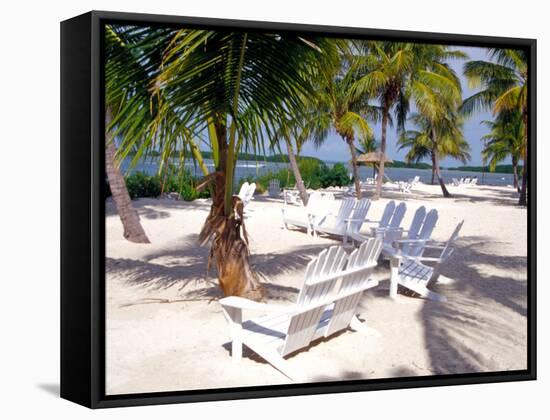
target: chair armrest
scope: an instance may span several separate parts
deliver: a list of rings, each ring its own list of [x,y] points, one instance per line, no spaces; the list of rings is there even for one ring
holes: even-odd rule
[[[424,244],[429,240],[425,239],[400,239],[398,240],[391,241],[394,243],[401,244],[420,244],[424,243]]]
[[[229,296],[219,300],[220,304],[225,308],[226,307],[234,308],[244,310],[242,309],[270,312],[288,313],[292,313],[295,309],[294,307],[275,305],[258,302],[250,300],[245,298],[234,296]]]

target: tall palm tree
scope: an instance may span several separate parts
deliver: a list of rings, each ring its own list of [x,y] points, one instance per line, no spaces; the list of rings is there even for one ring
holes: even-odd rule
[[[350,153],[352,170],[357,198],[361,198],[361,187],[358,167],[355,140],[362,141],[372,136],[372,130],[369,124],[368,120],[377,120],[377,108],[368,103],[369,98],[366,92],[357,89],[358,75],[355,62],[357,58],[353,58],[351,63],[341,55],[339,60],[333,62],[329,65],[324,62],[316,78],[317,88],[316,95],[310,98],[309,107],[311,112],[307,121],[312,125],[311,131],[314,141],[319,145],[325,140],[333,129],[348,146]]]
[[[464,73],[467,77],[472,87],[481,87],[480,91],[467,98],[462,105],[462,111],[468,115],[480,109],[492,109],[494,116],[503,111],[516,111],[521,113],[524,127],[523,168],[522,185],[518,205],[527,205],[527,174],[528,152],[527,148],[528,130],[528,77],[527,52],[523,50],[505,49],[489,49],[489,55],[495,62],[480,60],[467,62],[464,66]]]
[[[381,127],[380,150],[382,154],[386,154],[387,136],[387,128],[391,120],[391,113],[395,114],[399,132],[404,131],[407,114],[412,100],[418,111],[428,115],[433,113],[434,105],[438,94],[455,94],[458,78],[445,62],[449,58],[465,57],[463,53],[445,46],[376,41],[363,43],[364,58],[363,77],[358,81],[357,86],[360,92],[372,95],[377,98],[381,111]],[[379,167],[379,174],[373,199],[378,199],[381,195],[385,164],[381,161]]]
[[[330,43],[321,39],[309,39],[286,34],[268,34],[190,29],[170,31],[162,40],[156,41],[162,47],[160,59],[149,56],[145,63],[155,63],[154,80],[148,87],[153,117],[142,137],[130,136],[132,140],[125,143],[122,153],[137,147],[138,153],[146,153],[155,141],[165,151],[177,140],[187,143],[195,137],[204,133],[213,156],[215,171],[204,178],[200,186],[212,188],[212,207],[199,235],[200,244],[211,244],[210,258],[215,262],[220,285],[225,295],[236,295],[259,299],[263,292],[258,276],[250,265],[248,243],[240,199],[233,196],[236,160],[240,150],[260,148],[263,144],[276,142],[277,133],[275,129],[284,119],[295,118],[305,109],[301,98],[314,95],[309,75],[320,54],[329,55]],[[129,107],[118,121],[118,125],[131,132],[134,114],[142,109]]]
[[[482,137],[485,144],[482,154],[485,162],[489,162],[489,170],[494,171],[497,164],[509,157],[511,158],[513,173],[513,182],[514,188],[520,192],[518,173],[518,164],[523,154],[524,140],[524,126],[521,113],[515,111],[509,112],[501,112],[494,121],[484,121],[483,123],[491,129],[490,133]]]
[[[405,131],[400,137],[398,143],[399,149],[409,148],[406,158],[407,162],[413,162],[417,163],[426,158],[430,158],[432,163],[432,169],[437,178],[445,198],[451,196],[446,187],[440,172],[439,161],[446,157],[451,157],[465,163],[470,159],[470,147],[463,135],[461,127],[461,123],[455,113],[450,115],[435,122],[431,119],[419,113],[411,115],[410,119],[418,129]]]
[[[139,43],[141,37],[139,31],[118,33],[116,29],[107,25],[105,30],[106,48],[106,98],[105,123],[106,131],[105,136],[106,146],[105,151],[106,173],[113,199],[123,227],[123,236],[131,242],[142,243],[150,243],[148,238],[140,222],[139,216],[133,206],[122,174],[120,170],[120,159],[117,159],[117,150],[115,144],[116,134],[113,125],[113,120],[117,117],[116,113],[122,108],[131,105],[135,108],[141,107],[141,115],[134,117],[141,127],[150,119],[146,112],[149,101],[149,95],[146,89],[147,83],[150,79],[146,66],[139,62],[137,54],[132,53],[132,46]]]

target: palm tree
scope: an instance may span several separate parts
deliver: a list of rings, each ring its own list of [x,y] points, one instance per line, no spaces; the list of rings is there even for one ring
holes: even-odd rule
[[[159,59],[150,55],[142,61],[155,64],[153,83],[147,86],[151,103],[152,120],[138,136],[127,136],[131,139],[125,143],[121,155],[137,148],[137,154],[143,154],[155,147],[161,148],[165,154],[176,141],[188,143],[204,133],[213,156],[215,171],[204,178],[201,187],[210,187],[212,192],[212,206],[198,238],[202,245],[211,244],[211,258],[215,263],[220,285],[225,295],[235,295],[258,299],[264,294],[257,273],[250,267],[248,242],[240,199],[233,196],[235,166],[239,151],[260,148],[266,142],[275,144],[277,136],[275,128],[288,118],[295,118],[303,112],[304,106],[301,98],[314,95],[314,90],[310,81],[311,70],[321,54],[330,55],[330,43],[322,39],[308,39],[286,34],[268,34],[203,30],[170,30],[162,39],[154,41],[161,46]],[[143,109],[129,106],[117,122],[122,131],[132,132],[133,115]],[[148,46],[153,42],[143,41]]]
[[[387,128],[391,120],[391,114],[395,113],[399,132],[404,131],[407,114],[412,100],[418,111],[427,115],[433,115],[434,109],[434,102],[438,100],[437,95],[455,95],[457,90],[458,78],[444,61],[450,58],[456,58],[465,56],[461,51],[450,50],[447,46],[375,41],[363,43],[363,47],[366,52],[363,67],[364,76],[357,82],[359,92],[377,97],[381,111],[381,129],[380,152],[385,155],[387,142]],[[378,199],[381,195],[381,191],[384,175],[384,161],[379,165],[376,189],[373,199]]]
[[[356,69],[356,58],[352,58],[352,62],[346,62],[350,59],[341,55],[339,60],[328,64],[324,61],[316,78],[317,88],[316,95],[310,98],[309,107],[311,112],[307,122],[312,125],[311,132],[314,140],[319,146],[327,137],[333,128],[348,146],[350,153],[352,170],[357,198],[361,198],[361,187],[358,167],[355,140],[362,141],[372,136],[372,130],[367,120],[377,120],[377,109],[368,103],[368,95],[358,89],[357,84],[359,75]]]
[[[308,129],[303,125],[296,121],[288,121],[280,130],[281,136],[284,140],[287,150],[290,166],[296,182],[296,188],[297,188],[301,199],[304,206],[307,205],[309,197],[298,165],[297,156],[302,146],[307,139]],[[296,145],[296,153],[294,149],[293,138]]]
[[[105,135],[106,145],[105,153],[106,173],[113,199],[123,226],[123,236],[129,241],[139,243],[150,243],[148,238],[140,222],[139,216],[133,206],[122,174],[119,167],[121,159],[117,159],[117,150],[115,144],[116,133],[114,127],[113,121],[117,116],[113,117],[113,110],[117,112],[130,104],[135,108],[142,107],[141,114],[134,119],[141,122],[141,129],[149,118],[146,111],[149,97],[145,87],[150,78],[147,68],[138,61],[136,55],[132,53],[131,45],[139,42],[141,37],[139,31],[133,32],[118,33],[115,28],[106,25],[106,98],[105,123],[106,131]]]
[[[439,164],[440,160],[446,157],[451,157],[465,163],[470,159],[470,147],[463,135],[460,122],[456,114],[451,114],[434,123],[434,121],[419,113],[411,115],[410,120],[419,130],[406,130],[400,137],[398,143],[399,149],[409,148],[406,158],[407,162],[412,162],[417,163],[426,158],[430,158],[432,163],[432,170],[437,178],[445,198],[451,196],[446,187],[440,172]]]
[[[498,163],[510,156],[512,164],[514,188],[520,193],[520,189],[518,179],[518,166],[520,158],[523,154],[524,140],[524,126],[521,113],[515,111],[509,112],[501,112],[494,121],[484,121],[483,123],[491,129],[490,133],[482,137],[485,144],[482,154],[485,162],[489,162],[489,170],[494,171]]]
[[[527,164],[528,152],[527,148],[528,136],[528,87],[528,77],[527,54],[525,50],[501,49],[490,49],[489,53],[494,62],[480,60],[467,62],[464,66],[464,73],[467,77],[472,87],[481,87],[480,91],[467,98],[462,105],[462,111],[468,115],[480,109],[492,109],[494,116],[503,111],[516,111],[521,114],[524,127],[523,133],[524,137],[522,158],[523,162],[523,172],[521,190],[518,205],[527,205]]]

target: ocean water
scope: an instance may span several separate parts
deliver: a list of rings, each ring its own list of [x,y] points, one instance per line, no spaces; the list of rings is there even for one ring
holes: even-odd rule
[[[485,185],[497,185],[504,186],[513,184],[513,174],[469,172],[470,171],[454,171],[444,169],[441,170],[442,176],[446,183],[451,183],[452,178],[478,177],[478,184]],[[287,168],[289,164],[283,163],[247,161],[239,161],[236,167],[235,174],[236,182],[241,179],[250,176],[257,176]],[[393,181],[406,181],[416,176],[420,176],[420,181],[424,183],[431,183],[431,169],[394,168],[390,167],[385,169],[385,173],[388,178]],[[152,175],[157,173],[158,169],[157,162],[153,160],[146,160],[138,163],[130,172],[140,171]],[[372,167],[360,166],[359,171],[361,181],[373,176],[373,172]],[[188,170],[197,177],[201,177],[202,173],[199,167],[192,162],[186,162],[185,165]],[[129,161],[124,161],[121,168],[124,173],[128,171]],[[206,160],[205,162],[209,169],[213,171],[214,165],[211,160]],[[349,173],[351,174],[351,168],[348,164]],[[332,166],[332,163],[327,163],[328,166]],[[174,164],[178,163],[175,159]]]

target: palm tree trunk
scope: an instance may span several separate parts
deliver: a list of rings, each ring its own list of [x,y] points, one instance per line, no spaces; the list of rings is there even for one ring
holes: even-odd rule
[[[434,166],[433,166],[444,197],[449,198],[447,197],[452,197],[446,187],[443,179],[440,172],[439,158],[437,148],[437,134],[435,129],[432,125],[431,133],[432,131],[432,140],[433,144],[432,155]]]
[[[513,182],[514,190],[515,188],[518,192],[519,194],[520,190],[518,179],[518,160],[516,157],[512,157],[513,177]]]
[[[386,136],[387,126],[388,122],[389,110],[386,105],[383,110],[382,122],[381,127],[381,138],[380,145],[381,159],[379,163],[378,170],[378,175],[376,185],[376,189],[372,199],[376,200],[380,198],[384,175],[385,163],[386,140]]]
[[[106,172],[113,199],[123,226],[123,236],[129,241],[136,243],[150,243],[150,242],[140,222],[139,216],[134,208],[123,177],[115,161],[116,148],[111,133],[108,129],[106,132],[106,148],[105,152]],[[110,109],[107,108],[105,126],[108,128],[112,120]]]
[[[434,166],[437,177],[444,197],[448,198],[452,196],[447,189],[443,179],[440,173],[439,163],[439,159],[437,151],[434,151],[433,153],[435,166]]]
[[[292,144],[289,138],[285,137],[286,144],[289,158],[290,165],[296,181],[296,188],[298,189],[303,205],[306,206],[308,202],[308,194],[306,189],[302,178],[299,169],[296,157],[293,149]]]
[[[237,197],[232,197],[229,214],[226,214],[226,182],[227,174],[235,168],[227,167],[228,157],[227,130],[223,124],[216,124],[216,134],[219,147],[219,164],[214,175],[212,203],[210,211],[199,235],[199,244],[204,245],[211,240],[211,250],[208,264],[209,268],[213,257],[217,270],[219,284],[224,296],[240,296],[255,300],[261,300],[264,294],[264,290],[259,281],[258,275],[252,269],[249,260],[249,251],[247,234],[245,227],[242,201]]]
[[[435,166],[436,166],[435,162],[435,158],[433,152],[432,154],[432,170],[431,185],[434,185],[435,183]]]
[[[356,192],[357,199],[361,199],[361,185],[359,176],[357,160],[356,151],[354,143],[354,138],[349,136],[345,138],[345,142],[346,141],[350,149],[351,158],[352,170]]]
[[[522,182],[519,200],[517,205],[526,206],[527,204],[527,179],[528,173],[527,169],[528,163],[528,152],[527,148],[528,136],[528,116],[526,111],[523,115],[524,123],[524,140],[525,144],[523,160],[522,177]]]

